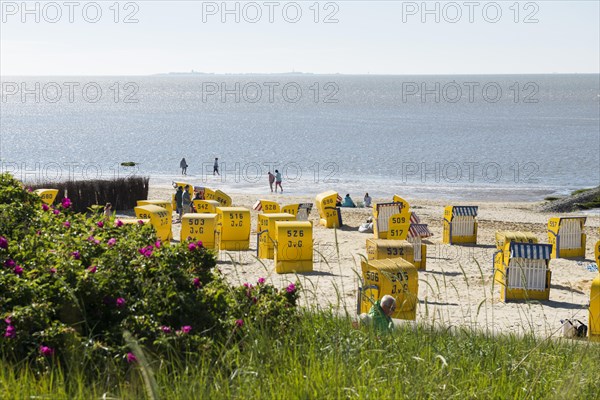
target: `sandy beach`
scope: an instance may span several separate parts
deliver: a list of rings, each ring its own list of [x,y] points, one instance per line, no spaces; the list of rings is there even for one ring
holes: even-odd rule
[[[460,202],[460,205],[479,205],[478,245],[451,246],[442,243],[442,226],[443,208],[450,203],[444,201],[414,200],[404,193],[398,193],[411,203],[411,208],[435,235],[423,241],[427,246],[427,271],[419,271],[419,300],[416,322],[456,327],[463,326],[487,331],[517,334],[534,333],[541,336],[561,336],[561,319],[576,318],[587,324],[591,282],[599,274],[584,268],[593,262],[594,245],[599,239],[600,216],[588,213],[585,231],[587,238],[585,260],[552,259],[550,263],[552,275],[549,301],[501,303],[498,284],[493,287],[493,267],[492,258],[495,251],[495,231],[502,230],[534,232],[540,244],[549,242],[546,231],[548,219],[552,216],[581,215],[577,214],[549,214],[535,211],[539,203],[511,202]],[[250,208],[252,216],[250,250],[239,252],[220,251],[218,255],[218,267],[232,284],[255,283],[262,276],[279,288],[299,280],[303,289],[302,304],[307,307],[332,308],[337,312],[356,317],[356,302],[359,283],[361,256],[366,256],[365,240],[373,237],[373,233],[359,233],[357,227],[373,214],[371,208],[341,209],[345,226],[338,230],[328,229],[318,225],[318,213],[315,206],[309,218],[313,222],[314,254],[314,271],[310,273],[280,275],[275,273],[273,260],[256,258],[256,236],[257,212],[251,209],[257,199],[274,200],[283,205],[304,202],[314,202],[314,198],[306,196],[292,196],[285,194],[231,194],[234,206]],[[170,187],[150,186],[149,199],[169,199],[173,191]],[[173,224],[174,239],[179,240],[180,224]],[[388,198],[373,198],[374,202],[390,202]],[[395,321],[400,324],[415,323],[411,321]]]

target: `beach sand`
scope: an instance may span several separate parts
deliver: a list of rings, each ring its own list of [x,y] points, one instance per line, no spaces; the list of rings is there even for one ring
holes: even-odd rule
[[[410,196],[405,196],[414,211],[435,235],[423,241],[427,246],[427,271],[419,271],[419,300],[416,322],[444,326],[476,328],[491,333],[511,333],[519,335],[530,333],[542,336],[562,335],[560,319],[575,318],[587,324],[591,282],[599,273],[589,271],[584,267],[594,262],[594,245],[600,238],[599,232],[600,220],[597,213],[588,216],[585,231],[587,238],[585,260],[552,259],[550,263],[552,275],[549,301],[501,303],[498,284],[493,287],[493,254],[495,250],[495,231],[502,230],[534,232],[540,243],[548,243],[546,230],[548,218],[561,215],[536,212],[537,203],[497,202],[460,203],[460,205],[479,205],[478,245],[453,246],[442,244],[442,219],[445,202],[428,200],[411,200]],[[344,227],[338,230],[328,229],[318,225],[318,212],[314,206],[309,219],[313,222],[314,256],[314,272],[301,274],[275,274],[273,260],[256,259],[256,236],[257,212],[251,209],[257,199],[275,200],[282,204],[313,202],[315,198],[282,194],[231,194],[234,206],[250,208],[252,216],[250,250],[239,252],[221,251],[218,255],[218,267],[230,283],[237,285],[248,283],[255,284],[261,276],[280,288],[298,280],[302,286],[301,304],[308,307],[325,309],[332,307],[336,312],[347,313],[355,319],[361,256],[366,256],[365,242],[373,233],[361,233],[356,229],[373,213],[371,208],[342,209]],[[173,190],[168,187],[151,186],[149,199],[169,199]],[[180,224],[173,224],[174,239],[179,240]],[[388,202],[392,199],[374,198],[374,202]],[[413,321],[395,321],[400,324],[411,324]]]

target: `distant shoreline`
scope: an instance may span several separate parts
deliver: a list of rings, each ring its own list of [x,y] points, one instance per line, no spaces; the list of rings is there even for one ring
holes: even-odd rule
[[[349,193],[353,199],[361,200],[366,191],[374,198],[391,198],[396,194],[412,199],[423,201],[469,202],[504,203],[543,203],[548,198],[568,198],[574,191],[584,189],[592,189],[592,187],[576,188],[539,186],[535,187],[517,186],[465,184],[461,185],[439,185],[414,182],[401,183],[400,181],[364,178],[350,181],[343,179],[330,183],[320,182],[316,184],[308,179],[299,182],[283,181],[284,193],[277,195],[283,198],[290,197],[313,197],[322,192],[333,189],[342,195]],[[205,187],[221,190],[231,195],[256,196],[274,195],[270,191],[266,178],[256,182],[240,181],[235,182],[235,176],[230,178],[210,175],[186,175],[170,174],[166,175],[150,174],[136,174],[131,176],[140,176],[149,177],[150,191],[169,191],[173,189],[172,182],[184,182],[197,187]],[[43,184],[52,188],[53,181],[42,182],[24,180],[23,184]],[[80,178],[73,181],[85,181]]]
[[[473,202],[500,203],[543,203],[545,198],[558,191],[541,188],[523,188],[468,186],[459,187],[437,186],[430,186],[414,184],[401,185],[397,184],[380,185],[372,183],[365,187],[365,182],[357,181],[351,183],[345,182],[312,185],[288,183],[283,181],[284,193],[278,195],[283,199],[290,197],[314,198],[316,194],[329,190],[334,190],[341,194],[350,193],[352,198],[360,201],[366,191],[375,199],[391,198],[395,194],[411,199],[422,201],[439,201],[468,203]],[[238,183],[220,182],[218,177],[203,180],[193,176],[155,176],[150,176],[150,189],[161,191],[172,189],[171,181],[185,182],[195,186],[219,189],[231,195],[253,196],[257,197],[274,195],[270,190],[266,180],[256,183]],[[561,196],[569,194],[571,190],[565,188]]]

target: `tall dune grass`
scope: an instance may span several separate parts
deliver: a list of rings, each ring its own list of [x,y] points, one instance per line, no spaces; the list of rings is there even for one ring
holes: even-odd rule
[[[377,399],[426,398],[461,399],[465,398],[558,399],[572,398],[593,399],[599,397],[598,361],[600,357],[600,346],[591,343],[562,340],[546,340],[530,336],[488,335],[465,328],[455,329],[441,329],[409,324],[402,325],[392,334],[381,334],[366,328],[354,329],[350,320],[327,311],[315,312],[304,311],[297,327],[286,336],[276,337],[257,327],[246,326],[244,339],[238,344],[223,348],[217,363],[207,355],[200,363],[187,363],[183,355],[174,354],[167,360],[153,360],[151,353],[147,356],[158,385],[157,398],[172,399],[254,399],[373,398]],[[105,380],[102,376],[90,383],[83,381],[82,375],[72,370],[68,375],[56,368],[41,376],[34,376],[26,370],[5,366],[0,370],[1,398],[78,398],[93,399],[97,398],[140,399],[146,396],[144,382],[134,364],[127,375],[115,381]]]

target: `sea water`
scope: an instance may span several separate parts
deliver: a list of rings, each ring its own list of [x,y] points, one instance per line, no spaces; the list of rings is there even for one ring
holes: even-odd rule
[[[359,199],[367,192],[373,197],[388,197],[395,193],[408,197],[461,200],[539,200],[549,195],[566,194],[575,189],[600,184],[600,83],[598,75],[359,76],[294,74],[258,75],[167,74],[152,76],[80,77],[3,77],[0,116],[0,162],[3,171],[9,171],[22,181],[49,181],[122,177],[134,175],[151,176],[151,184],[168,185],[177,179],[234,193],[269,192],[267,171],[282,171],[285,194],[310,195],[332,189]],[[184,156],[188,164],[187,176],[182,176],[179,163]],[[214,158],[219,157],[220,176],[213,175]],[[121,162],[135,161],[135,167],[121,167]]]

